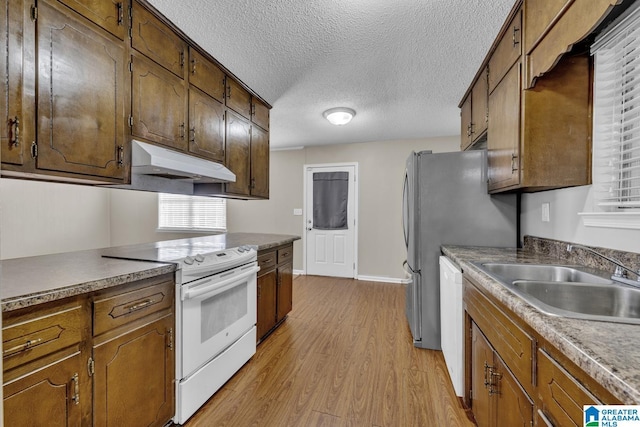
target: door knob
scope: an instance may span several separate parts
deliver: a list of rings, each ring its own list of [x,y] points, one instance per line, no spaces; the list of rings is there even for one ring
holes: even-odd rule
[[[313,229],[310,227],[308,227],[307,230],[310,231]]]

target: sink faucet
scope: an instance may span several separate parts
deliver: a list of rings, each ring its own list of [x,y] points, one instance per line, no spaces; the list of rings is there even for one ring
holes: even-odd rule
[[[615,271],[611,277],[612,280],[636,287],[640,287],[640,270],[636,271],[631,268],[624,265],[619,261],[604,255],[597,251],[588,247],[576,244],[567,244],[567,252],[572,252],[573,248],[579,248],[596,255],[612,263],[616,266]],[[628,278],[628,272],[635,274],[637,278],[635,281]]]

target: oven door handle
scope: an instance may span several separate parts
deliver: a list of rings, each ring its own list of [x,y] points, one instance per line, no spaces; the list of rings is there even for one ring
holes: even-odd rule
[[[256,266],[251,269],[239,275],[235,275],[222,281],[213,283],[213,284],[206,286],[203,285],[212,281],[214,279],[208,279],[193,287],[187,287],[183,288],[181,297],[182,301],[196,298],[206,294],[209,296],[213,296],[218,294],[237,285],[238,282],[245,278],[257,273],[260,269],[260,267]]]

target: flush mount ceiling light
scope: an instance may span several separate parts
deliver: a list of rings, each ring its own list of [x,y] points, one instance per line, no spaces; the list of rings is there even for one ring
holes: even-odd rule
[[[333,125],[344,125],[350,122],[353,117],[355,116],[356,112],[352,109],[344,107],[339,107],[335,108],[329,109],[323,112],[323,116]]]

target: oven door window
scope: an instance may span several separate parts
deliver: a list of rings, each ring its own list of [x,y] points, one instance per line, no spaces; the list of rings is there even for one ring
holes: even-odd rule
[[[186,377],[208,362],[237,340],[256,324],[256,277],[255,273],[249,277],[243,277],[231,285],[225,286],[225,290],[221,292],[215,290],[184,300],[182,308],[182,376]],[[205,282],[205,278],[200,281]]]
[[[204,343],[229,327],[247,315],[248,290],[245,281],[244,285],[237,286],[222,293],[203,300],[200,309],[202,314],[200,327],[201,333],[201,342]]]

